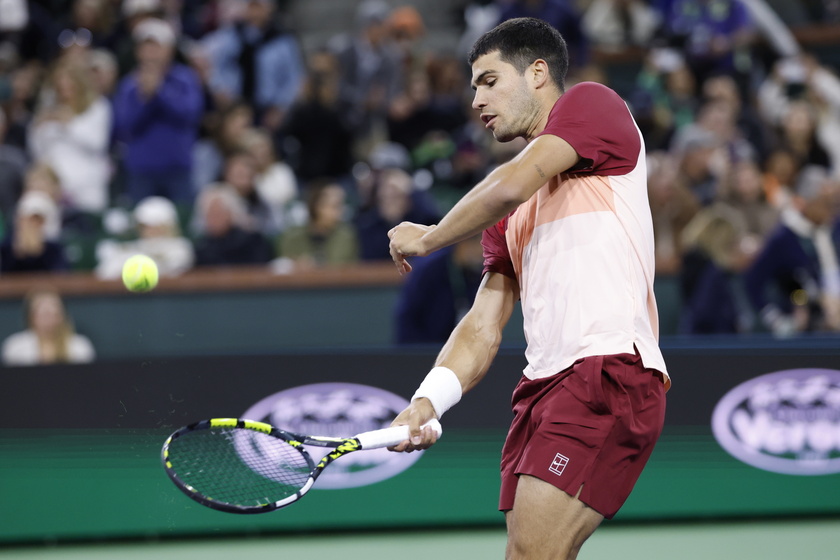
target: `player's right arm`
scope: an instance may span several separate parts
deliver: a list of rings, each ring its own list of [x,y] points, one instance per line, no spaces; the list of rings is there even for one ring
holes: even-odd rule
[[[502,337],[503,329],[509,320],[519,296],[519,287],[516,280],[500,273],[488,272],[484,277],[476,295],[473,306],[452,332],[436,359],[435,366],[449,369],[457,377],[462,393],[469,391],[484,377],[497,353]],[[431,430],[421,430],[420,426],[438,416],[432,403],[427,397],[413,399],[410,405],[395,418],[393,425],[409,424],[411,440],[394,447],[394,451],[410,451],[427,448],[437,440]]]

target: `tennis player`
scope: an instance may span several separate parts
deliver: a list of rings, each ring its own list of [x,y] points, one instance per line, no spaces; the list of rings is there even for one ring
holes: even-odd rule
[[[505,512],[508,531],[507,559],[575,558],[581,546],[604,519],[613,517],[629,495],[661,432],[665,410],[665,392],[670,382],[658,343],[658,321],[653,289],[654,268],[652,220],[647,195],[644,141],[625,103],[614,91],[600,84],[584,82],[565,90],[568,55],[563,36],[542,20],[523,18],[504,22],[481,37],[470,52],[474,106],[498,142],[524,137],[529,143],[513,160],[495,169],[459,201],[436,227],[403,222],[389,232],[391,254],[401,274],[412,270],[407,257],[425,255],[482,231],[485,261],[483,279],[473,307],[455,329],[408,406],[393,423],[410,425],[411,439],[392,448],[395,452],[422,449],[435,443],[435,435],[418,427],[433,417],[439,417],[482,379],[497,352],[503,329],[519,299],[524,317],[527,366],[511,398],[514,416],[502,453],[500,509]]]

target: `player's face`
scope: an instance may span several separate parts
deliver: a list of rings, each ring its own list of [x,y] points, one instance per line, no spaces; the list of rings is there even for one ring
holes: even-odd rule
[[[519,73],[514,66],[501,60],[498,50],[481,56],[472,64],[472,85],[475,91],[472,107],[481,112],[481,118],[487,128],[491,130],[498,141],[507,142],[520,136],[529,138],[533,128],[535,118],[539,113],[539,105],[530,88],[525,75]]]

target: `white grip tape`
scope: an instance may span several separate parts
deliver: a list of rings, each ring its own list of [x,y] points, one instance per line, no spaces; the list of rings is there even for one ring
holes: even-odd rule
[[[354,436],[359,440],[362,449],[372,449],[393,446],[409,439],[410,434],[408,425],[400,425],[383,429],[366,432]],[[433,419],[421,427],[431,426],[439,438],[442,433],[442,428],[438,420]]]
[[[436,366],[427,375],[416,391],[411,400],[413,401],[419,398],[427,397],[433,406],[439,420],[445,412],[460,401],[462,394],[462,390],[460,382],[457,376],[451,369],[441,366]]]

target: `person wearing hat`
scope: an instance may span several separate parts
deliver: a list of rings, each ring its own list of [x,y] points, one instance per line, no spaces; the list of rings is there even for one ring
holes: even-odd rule
[[[146,18],[133,29],[137,62],[135,70],[121,80],[114,98],[115,139],[124,146],[125,194],[130,202],[136,203],[149,196],[163,196],[178,203],[191,204],[194,194],[191,181],[194,147],[203,115],[204,103],[200,81],[195,71],[187,66],[173,61],[177,38],[171,26],[162,19]]]
[[[0,273],[51,272],[68,270],[68,264],[62,243],[54,236],[50,234],[50,229],[59,222],[58,209],[52,199],[46,193],[39,191],[27,191],[21,197],[17,205],[12,233],[0,245]]]
[[[113,279],[120,277],[123,265],[128,258],[136,254],[144,254],[153,259],[157,265],[161,276],[177,276],[192,268],[195,261],[194,249],[191,241],[182,235],[176,206],[168,199],[157,195],[143,199],[135,208],[133,214],[137,236],[136,240],[121,242],[110,239],[101,241],[97,246],[96,251],[98,262],[94,273],[100,278]]]

